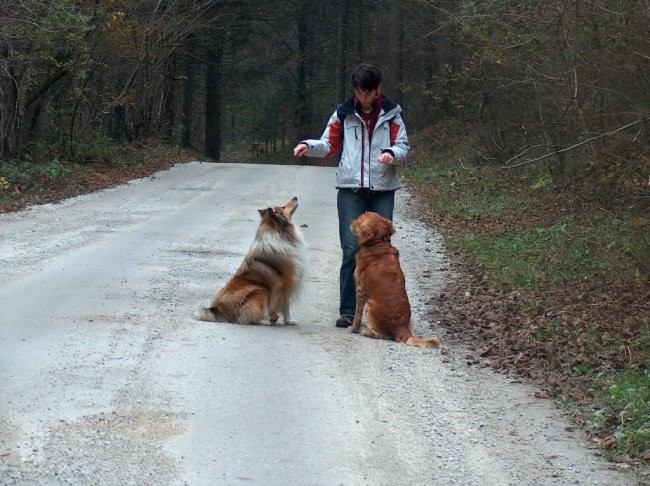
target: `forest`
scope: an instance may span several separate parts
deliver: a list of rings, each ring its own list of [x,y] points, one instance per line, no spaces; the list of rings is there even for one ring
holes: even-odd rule
[[[337,0],[322,2],[311,0],[4,0],[0,5],[0,205],[25,192],[35,178],[64,178],[77,168],[99,166],[126,148],[152,143],[199,153],[204,160],[291,163],[316,163],[292,160],[291,149],[299,139],[318,137],[335,105],[351,95],[349,76],[354,65],[364,61],[379,66],[384,75],[383,92],[402,106],[414,148],[411,165],[403,174],[424,203],[424,216],[448,233],[447,246],[487,274],[478,277],[486,299],[495,300],[490,292],[542,292],[516,302],[527,336],[509,344],[490,336],[480,345],[481,355],[513,367],[523,362],[545,373],[524,372],[536,380],[544,373],[548,394],[563,393],[587,405],[595,441],[617,459],[650,461],[650,319],[650,203],[650,2],[646,0]],[[599,282],[596,302],[586,301],[560,316],[545,310],[556,295],[584,295]],[[521,328],[500,327],[500,336],[521,336]],[[554,266],[555,257],[566,252],[572,263]],[[527,262],[528,270],[513,269],[512,261]],[[540,255],[536,245],[546,241],[548,250]],[[630,303],[602,308],[602,301]],[[549,370],[561,377],[548,382]],[[510,261],[496,270],[498,259]],[[536,356],[527,361],[509,356]],[[584,310],[602,309],[597,316]]]
[[[575,172],[594,171],[599,164],[624,164],[634,173],[647,156],[647,122],[650,93],[648,74],[648,1],[432,1],[420,0],[319,2],[315,1],[53,0],[48,2],[5,0],[0,7],[0,159],[29,159],[39,161],[79,157],[87,147],[108,142],[130,143],[153,135],[178,146],[195,148],[216,161],[232,145],[257,143],[266,151],[276,151],[302,137],[318,135],[334,104],[350,94],[348,72],[359,62],[375,63],[383,69],[385,92],[406,108],[410,130],[415,131],[446,121],[473,121],[477,136],[474,151],[479,162],[507,167],[543,162],[553,179],[570,178]],[[647,186],[647,177],[637,181],[639,190]]]

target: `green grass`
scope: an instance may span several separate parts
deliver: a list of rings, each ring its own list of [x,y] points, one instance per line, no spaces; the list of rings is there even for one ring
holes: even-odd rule
[[[447,245],[451,250],[465,253],[476,263],[488,270],[491,285],[498,287],[510,286],[519,288],[550,287],[579,278],[590,278],[600,273],[610,270],[608,262],[598,256],[598,252],[593,250],[589,234],[572,223],[561,223],[549,227],[510,232],[495,236],[476,232],[467,237],[449,239]]]
[[[125,166],[132,166],[140,164],[144,161],[143,151],[131,146],[114,143],[110,138],[101,137],[91,141],[77,144],[69,149],[71,159],[78,163],[90,164],[97,163],[110,163]],[[47,162],[33,159],[30,153],[26,153],[23,158],[9,161],[0,161],[0,189],[7,189],[10,182],[17,183],[36,183],[39,179],[62,180],[70,170],[57,158]]]
[[[557,220],[544,227],[535,227],[510,231],[506,228],[499,234],[476,232],[469,235],[451,232],[446,242],[449,249],[467,254],[473,261],[490,270],[490,282],[497,287],[509,285],[520,288],[549,287],[575,280],[589,279],[600,274],[620,274],[633,279],[650,273],[650,226],[647,219],[591,207],[589,211]],[[479,167],[460,164],[455,166],[449,162],[430,161],[407,166],[402,173],[407,180],[434,188],[436,194],[430,200],[430,211],[452,218],[499,218],[512,222],[524,221],[520,226],[526,226],[525,217],[528,209],[561,198],[570,199],[572,195],[551,188],[549,177],[535,169],[528,173],[510,173],[495,167]]]
[[[0,176],[6,181],[26,181],[36,177],[44,177],[54,179],[60,179],[64,177],[67,172],[58,159],[45,163],[38,163],[30,161],[19,161],[15,160],[9,161],[0,161]],[[9,186],[6,183],[5,188]]]
[[[601,379],[597,384],[602,385],[594,389],[595,400],[602,406],[595,410],[589,423],[589,428],[595,433],[611,434],[616,441],[607,452],[607,456],[611,458],[619,456],[638,457],[646,451],[650,442],[650,370],[646,369],[641,371],[624,372],[611,379]]]
[[[464,216],[468,217],[497,215],[505,211],[519,206],[522,202],[520,198],[516,198],[506,192],[502,191],[495,179],[483,178],[480,172],[472,169],[451,167],[439,169],[424,165],[406,166],[403,172],[404,177],[412,181],[427,181],[436,185],[436,190],[441,196],[438,200],[439,206],[435,209],[451,216]]]

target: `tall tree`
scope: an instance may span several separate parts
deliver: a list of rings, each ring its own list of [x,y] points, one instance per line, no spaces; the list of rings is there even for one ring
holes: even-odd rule
[[[387,80],[389,84],[391,96],[398,103],[403,104],[403,80],[404,58],[404,48],[403,44],[404,32],[404,6],[399,1],[392,1],[390,4],[389,39],[389,63]]]
[[[338,20],[337,43],[337,50],[336,54],[337,58],[336,69],[336,100],[339,104],[344,101],[346,93],[347,77],[347,63],[348,41],[348,0],[339,0]]]
[[[217,34],[216,29],[212,29],[212,35],[209,40],[209,45],[205,48],[206,53],[205,62],[206,62],[205,101],[205,154],[216,160],[220,160],[221,142],[222,144],[221,123],[222,83],[222,68],[223,48],[221,44],[221,40]]]
[[[182,100],[182,110],[180,122],[181,136],[181,145],[185,148],[192,148],[192,132],[194,120],[194,107],[195,92],[196,54],[195,50],[196,42],[194,34],[190,34],[185,40],[184,45],[184,74]]]
[[[298,58],[296,70],[297,74],[296,76],[297,88],[296,90],[297,100],[296,112],[297,134],[300,139],[308,138],[312,132],[312,105],[311,103],[308,83],[313,75],[315,54],[313,49],[314,43],[313,32],[314,34],[314,26],[315,0],[302,0],[297,3],[295,11],[295,20],[297,36],[298,54]]]

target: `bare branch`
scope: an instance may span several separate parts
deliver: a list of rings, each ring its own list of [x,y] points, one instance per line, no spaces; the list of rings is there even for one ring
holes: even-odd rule
[[[528,152],[535,149],[540,148],[545,146],[544,144],[541,144],[537,145],[528,147],[518,154],[509,159],[505,162],[503,163],[506,167],[510,162],[519,158]]]
[[[639,119],[622,127],[608,132],[602,133],[596,136],[573,145],[544,155],[536,158],[527,160],[520,163],[504,167],[504,168],[509,169],[536,162],[558,154],[564,153],[583,145],[605,137],[612,136],[631,127],[646,122],[642,119]],[[518,156],[510,159],[508,162],[517,158]]]

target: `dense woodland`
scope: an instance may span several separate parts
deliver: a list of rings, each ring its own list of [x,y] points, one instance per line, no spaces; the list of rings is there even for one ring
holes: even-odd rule
[[[127,143],[154,136],[183,147],[193,147],[216,161],[228,146],[258,144],[264,152],[284,151],[300,137],[319,135],[336,102],[349,95],[349,71],[360,60],[377,64],[385,73],[384,92],[402,104],[411,133],[441,122],[472,122],[477,162],[509,166],[541,162],[555,181],[592,171],[604,164],[624,165],[639,178],[627,180],[629,195],[648,189],[648,112],[650,105],[650,3],[646,0],[515,1],[431,0],[343,0],[324,2],[309,0],[256,1],[212,0],[4,0],[0,6],[0,160],[26,159],[40,161],[80,157],[91,146],[106,143]]]

